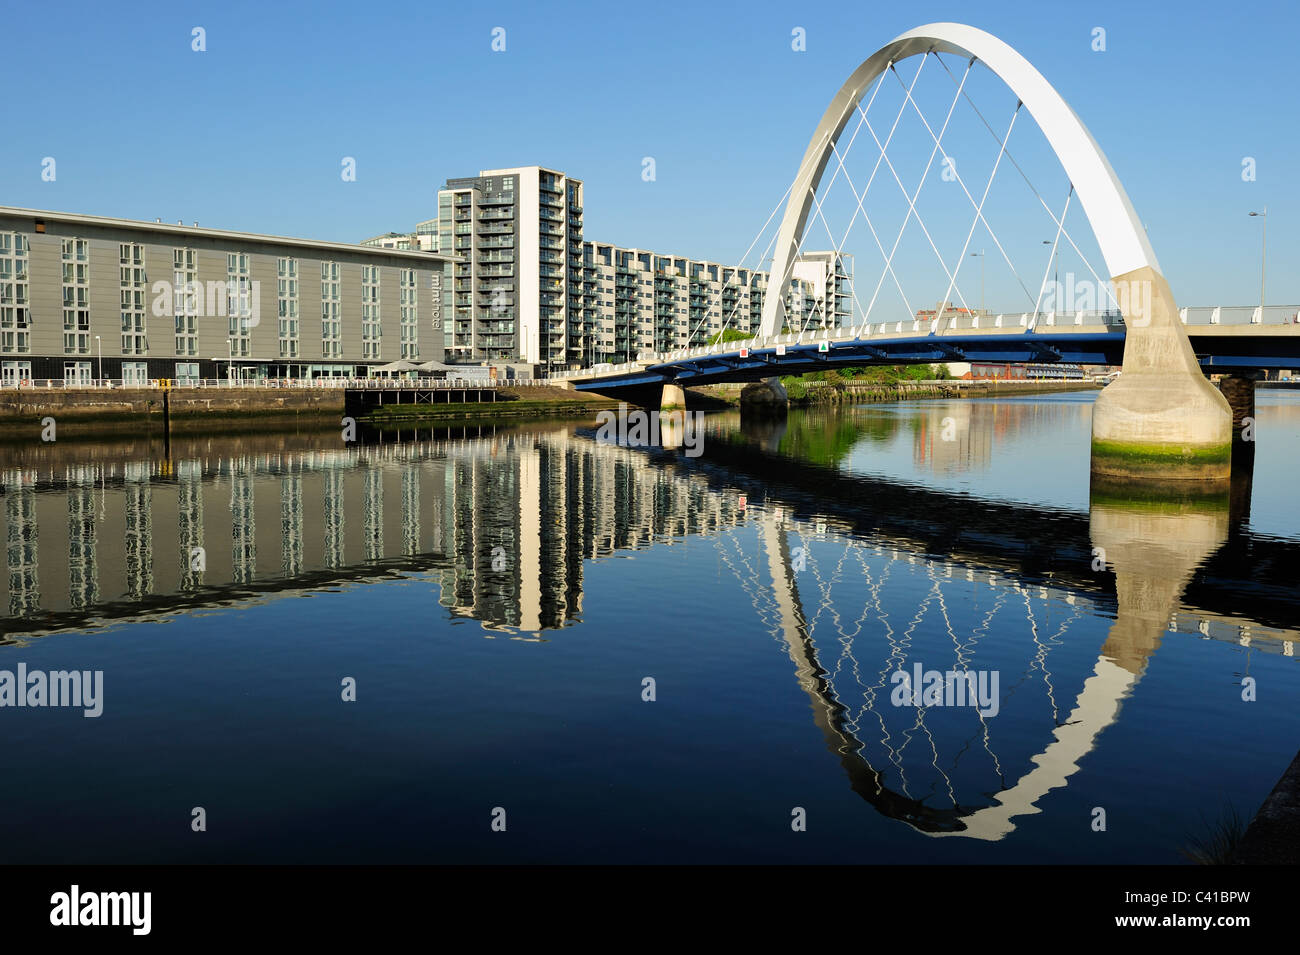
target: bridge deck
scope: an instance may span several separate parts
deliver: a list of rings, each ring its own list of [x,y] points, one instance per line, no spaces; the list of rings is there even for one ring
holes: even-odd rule
[[[613,390],[676,382],[691,385],[750,380],[841,367],[971,361],[1070,363],[1094,365],[1122,365],[1125,330],[1122,321],[1113,316],[1080,314],[1073,316],[1047,316],[1034,323],[1029,315],[985,317],[983,328],[978,318],[952,319],[940,330],[931,322],[896,322],[744,340],[665,353],[619,365],[604,365],[558,377],[576,390]],[[1295,312],[1269,310],[1270,322],[1221,322],[1223,310],[1214,309],[1206,317],[1214,321],[1190,322],[1184,309],[1184,319],[1193,349],[1206,369],[1260,369],[1300,367],[1300,329]]]

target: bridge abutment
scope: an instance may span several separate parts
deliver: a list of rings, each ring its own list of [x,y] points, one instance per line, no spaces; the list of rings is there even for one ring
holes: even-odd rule
[[[789,400],[787,392],[777,376],[746,385],[740,395],[740,404],[742,419],[746,417],[779,418],[787,416]]]
[[[1164,482],[1227,485],[1231,474],[1233,412],[1224,396],[1205,378],[1185,333],[1168,282],[1153,268],[1146,266],[1113,278],[1119,292],[1127,329],[1122,375],[1100,393],[1093,409],[1092,470],[1096,475],[1139,483]]]
[[[1253,441],[1253,423],[1255,411],[1255,387],[1261,373],[1235,373],[1220,379],[1218,387],[1228,404],[1232,415],[1232,429],[1234,445],[1243,440],[1247,442]],[[1244,439],[1242,430],[1246,431]]]

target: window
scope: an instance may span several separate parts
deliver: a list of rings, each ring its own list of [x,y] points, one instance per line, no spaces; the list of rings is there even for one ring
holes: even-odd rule
[[[279,358],[299,358],[299,305],[298,260],[291,258],[279,258],[277,262],[277,303],[279,342]]]
[[[340,316],[341,300],[339,274],[339,264],[335,262],[325,262],[321,264],[322,294],[322,358],[341,358],[341,333]]]
[[[0,387],[14,387],[31,379],[31,361],[5,361],[0,363]]]
[[[250,271],[250,259],[248,253],[227,253],[227,288],[226,309],[229,341],[228,352],[231,357],[246,358],[251,356],[250,330],[253,324],[254,303],[253,288]]]
[[[146,362],[137,362],[123,361],[122,366],[122,380],[124,385],[147,385],[149,381]]]
[[[197,253],[192,249],[174,249],[173,266],[173,310],[175,329],[175,351],[178,356],[198,356],[197,320],[200,313],[200,299],[202,292],[198,282]]]
[[[90,354],[90,313],[89,309],[88,240],[76,238],[62,238],[61,243],[63,316],[63,349],[66,354]]]
[[[198,384],[199,378],[199,366],[197,362],[191,363],[177,363],[175,366],[175,374],[176,384],[181,386]]]
[[[418,290],[416,282],[416,271],[412,269],[401,269],[399,275],[400,299],[400,321],[401,359],[415,359],[419,357],[418,331]]]
[[[91,362],[87,361],[64,362],[64,382],[65,386],[78,385],[88,385],[92,382],[91,371]]]
[[[29,288],[28,275],[28,240],[24,235],[17,233],[0,233],[0,354],[25,354],[31,352],[30,311],[28,307]]]
[[[363,359],[379,359],[381,354],[381,310],[378,266],[366,265],[362,267],[362,331]]]
[[[148,350],[146,334],[146,278],[144,266],[144,250],[142,245],[135,243],[124,243],[119,246],[121,345],[122,355],[146,355]]]

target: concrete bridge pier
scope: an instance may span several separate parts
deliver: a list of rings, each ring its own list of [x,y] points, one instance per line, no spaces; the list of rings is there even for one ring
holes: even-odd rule
[[[787,415],[789,401],[787,393],[778,376],[747,384],[740,395],[741,417],[782,418]]]
[[[1255,418],[1255,395],[1256,383],[1263,375],[1259,372],[1238,372],[1220,379],[1219,389],[1228,403],[1232,414],[1231,494],[1231,519],[1234,526],[1242,526],[1249,522],[1256,443]]]
[[[1234,446],[1243,440],[1249,442],[1254,440],[1253,425],[1255,410],[1255,393],[1256,383],[1263,375],[1258,372],[1237,372],[1221,378],[1218,388],[1228,404],[1232,415],[1232,429]],[[1241,437],[1243,430],[1248,424],[1250,427],[1245,438]]]
[[[1233,415],[1226,398],[1206,380],[1182,325],[1170,287],[1162,275],[1148,265],[1113,278],[1125,318],[1126,336],[1122,375],[1100,393],[1093,409],[1092,473],[1140,486],[1155,483],[1192,484],[1225,489],[1230,481]]]

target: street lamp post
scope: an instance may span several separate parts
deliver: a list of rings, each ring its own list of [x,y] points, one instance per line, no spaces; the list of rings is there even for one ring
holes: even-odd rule
[[[1059,299],[1061,294],[1059,279],[1059,265],[1058,248],[1055,242],[1051,240],[1043,240],[1042,244],[1053,246],[1052,250],[1053,286],[1053,312],[1061,311]]]
[[[102,383],[102,344],[100,335],[96,335],[95,338],[97,345],[98,358],[97,379],[97,387]]]
[[[981,316],[985,310],[985,250],[981,249],[979,253],[970,253],[971,257],[981,257],[981,285],[980,308]]]
[[[1263,319],[1263,312],[1265,304],[1265,278],[1266,256],[1266,243],[1267,209],[1265,206],[1262,211],[1257,212],[1253,211],[1248,214],[1253,217],[1259,216],[1263,220],[1262,225],[1261,266],[1261,292],[1260,296],[1261,316],[1261,322]]]
[[[233,340],[229,338],[227,339],[228,349],[228,362],[227,375],[228,385],[233,386]]]

